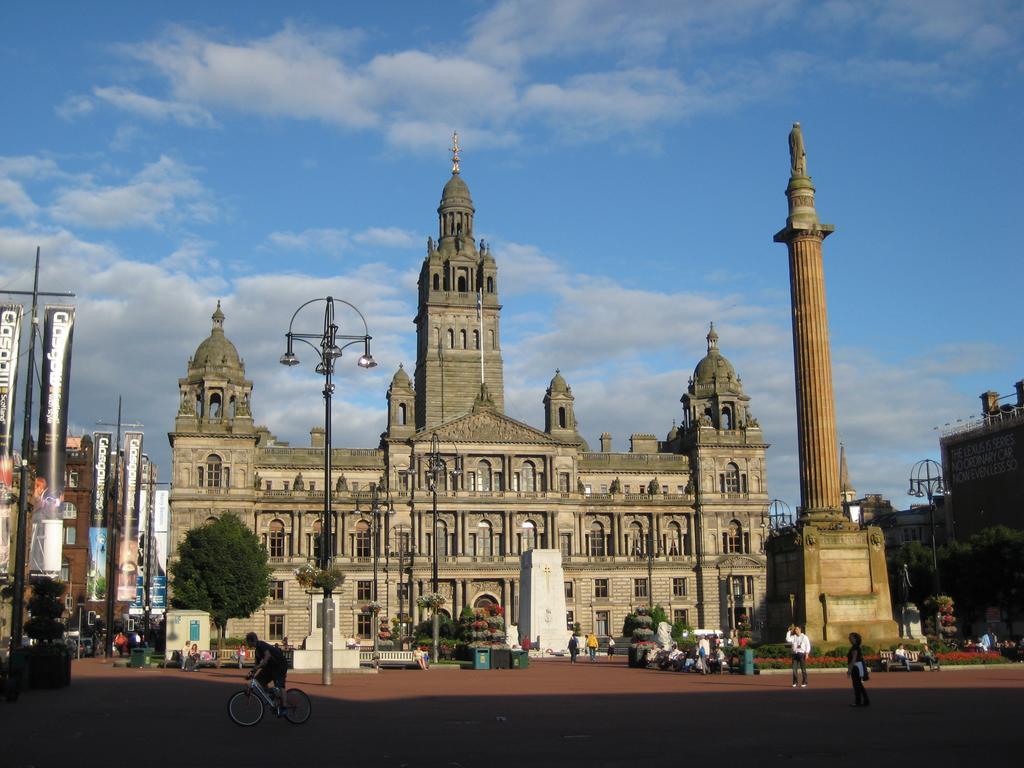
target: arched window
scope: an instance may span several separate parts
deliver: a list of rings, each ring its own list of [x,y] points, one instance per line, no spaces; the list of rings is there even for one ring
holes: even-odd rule
[[[402,426],[406,425],[407,415],[407,411],[405,403],[400,403],[398,407],[398,424]]]
[[[370,525],[365,521],[359,521],[355,526],[354,541],[354,545],[355,556],[361,558],[367,558],[371,557],[371,546]]]
[[[476,490],[481,491],[490,491],[492,487],[492,468],[490,462],[481,459],[478,466],[477,479],[477,485]]]
[[[521,472],[521,490],[525,492],[534,492],[536,489],[536,477],[534,464],[530,461],[524,461]]]
[[[646,553],[646,537],[640,522],[634,522],[630,525],[629,532],[629,554],[635,556],[644,556]]]
[[[741,525],[736,519],[730,522],[727,530],[723,535],[723,553],[741,553],[744,551],[743,540],[743,533]]]
[[[462,349],[467,349],[467,333],[465,329],[460,331],[460,343]]]
[[[487,557],[492,555],[493,549],[492,543],[493,541],[493,532],[491,524],[485,520],[478,523],[478,542],[477,555]]]
[[[463,293],[467,292],[467,278],[465,274],[460,274],[457,279],[457,288],[458,292]]]
[[[454,334],[454,330],[450,328],[447,333],[448,335],[448,345],[450,349],[454,349],[454,344],[455,344],[454,340],[455,338]]]
[[[522,542],[521,551],[524,552],[536,548],[537,544],[537,532],[535,524],[531,521],[527,521],[522,524]]]
[[[448,531],[447,526],[444,522],[439,520],[435,528],[437,552],[436,553],[438,557],[444,557],[448,555]]]
[[[563,429],[567,427],[566,410],[564,406],[560,406],[558,410],[558,426]]]
[[[212,454],[207,457],[205,468],[205,481],[206,487],[213,488],[218,488],[222,486],[222,460],[217,454]],[[203,486],[203,473],[201,470],[200,475],[200,485]]]
[[[217,522],[218,517],[211,516],[206,519],[205,524],[209,525],[210,524]]]
[[[203,401],[201,394],[197,393],[195,405],[196,415],[201,418],[204,414]]]
[[[727,493],[740,493],[740,475],[738,466],[734,463],[729,463],[726,467],[724,475],[724,486],[723,491]]]
[[[480,348],[480,335],[478,330],[473,330],[473,348],[479,350]]]
[[[595,521],[591,524],[588,539],[588,547],[590,556],[604,556],[606,553],[606,539],[603,526],[600,522]]]
[[[210,398],[210,419],[213,420],[221,418],[221,413],[222,401],[220,393],[213,393]]]
[[[268,530],[268,546],[269,556],[273,558],[283,558],[285,555],[285,528],[284,523],[280,520],[276,519],[270,522]]]
[[[494,293],[494,281],[493,277],[487,277],[486,282],[486,289],[488,293]]]
[[[307,552],[316,562],[320,561],[322,546],[322,521],[316,520],[313,524],[311,530],[307,535]]]
[[[435,273],[433,275],[433,290],[440,290],[440,278],[439,274]]]
[[[668,556],[679,556],[683,554],[682,543],[682,531],[677,523],[673,522],[668,525],[666,533],[666,548]]]
[[[236,412],[236,399],[233,395],[229,400],[228,413],[228,419],[234,419]]]
[[[488,330],[488,346],[493,350],[497,349],[496,344],[495,334],[493,330]]]

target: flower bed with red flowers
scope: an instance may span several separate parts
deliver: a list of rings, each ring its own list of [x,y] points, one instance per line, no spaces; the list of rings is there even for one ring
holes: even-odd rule
[[[997,653],[951,652],[937,654],[939,661],[942,665],[985,665],[1010,663],[1010,660]],[[807,660],[807,667],[820,669],[827,668],[844,668],[848,665],[845,657],[823,656],[810,656]],[[792,663],[791,658],[757,658],[756,667],[763,669],[789,669]],[[865,655],[865,659],[872,668],[880,662],[879,654]]]

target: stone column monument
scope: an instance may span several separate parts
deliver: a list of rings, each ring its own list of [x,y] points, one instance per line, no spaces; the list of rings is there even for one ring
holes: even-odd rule
[[[536,647],[541,650],[566,650],[571,632],[567,629],[564,578],[560,551],[556,549],[531,549],[521,555],[519,626],[520,634],[531,638],[531,643],[537,643]]]
[[[796,529],[770,538],[768,549],[768,588],[769,632],[778,639],[792,622],[803,626],[813,643],[845,644],[848,632],[857,631],[866,639],[897,638],[898,630],[892,612],[882,533],[877,527],[862,528],[846,518],[841,501],[828,323],[822,253],[823,240],[834,231],[834,226],[819,222],[815,206],[815,189],[807,170],[807,159],[800,123],[795,123],[789,137],[791,176],[786,190],[789,212],[785,227],[773,239],[788,246],[792,310],[801,504]]]

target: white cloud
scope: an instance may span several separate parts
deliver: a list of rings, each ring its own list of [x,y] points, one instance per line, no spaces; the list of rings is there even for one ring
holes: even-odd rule
[[[300,232],[284,231],[273,232],[267,237],[271,246],[285,250],[315,251],[330,254],[336,254],[351,249],[351,237],[348,230],[331,228],[311,228]]]
[[[372,227],[354,235],[353,240],[362,244],[393,248],[405,248],[413,245],[415,236],[412,232],[395,227]]]
[[[88,96],[80,94],[74,94],[69,96],[60,104],[55,109],[58,116],[67,121],[71,121],[80,117],[91,113],[95,107],[93,100]]]
[[[50,211],[51,217],[60,222],[102,229],[137,228],[159,228],[169,222],[187,219],[208,222],[216,213],[207,193],[193,174],[193,169],[164,155],[158,160],[145,167],[126,184],[118,186],[98,186],[92,183],[59,189]]]
[[[164,101],[138,93],[122,87],[96,87],[92,91],[97,98],[110,104],[116,108],[154,121],[173,120],[186,127],[211,127],[216,123],[208,111],[196,105],[180,102]]]
[[[0,177],[0,211],[6,209],[19,218],[26,219],[34,217],[38,210],[38,206],[34,203],[20,184],[12,179]]]

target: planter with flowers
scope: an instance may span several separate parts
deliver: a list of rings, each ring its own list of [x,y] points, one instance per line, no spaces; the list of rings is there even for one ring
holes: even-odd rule
[[[646,668],[646,657],[648,652],[658,647],[654,640],[653,620],[647,607],[639,607],[632,616],[633,631],[630,642],[628,662],[630,667]]]

